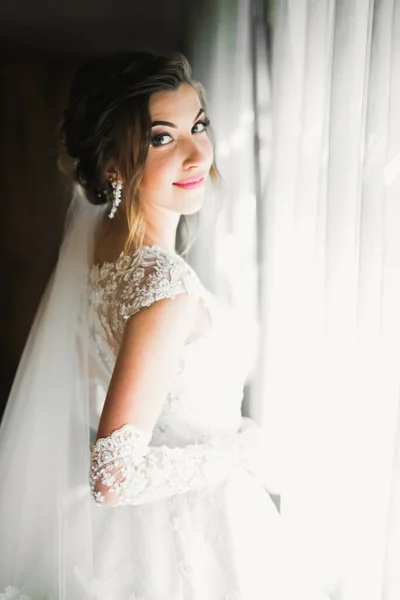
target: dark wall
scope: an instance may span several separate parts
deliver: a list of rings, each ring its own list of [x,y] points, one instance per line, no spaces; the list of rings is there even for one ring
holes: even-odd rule
[[[70,81],[75,68],[88,57],[118,50],[141,49],[159,52],[174,50],[186,51],[190,28],[189,3],[184,0],[112,2],[102,0],[90,1],[67,0],[54,2],[20,0],[0,5],[0,157],[0,189],[1,205],[0,236],[2,288],[1,300],[0,359],[2,367],[0,390],[0,416],[3,410],[22,350],[39,301],[56,259],[66,209],[70,196],[68,183],[56,167],[56,126],[65,105]]]
[[[168,49],[179,49],[184,45],[187,16],[190,9],[190,2],[183,0],[113,0],[112,4],[109,0],[58,0],[54,3],[47,0],[14,0],[0,3],[0,42],[3,48],[13,53],[18,51],[26,55],[27,51],[40,51],[49,57],[57,53],[64,53],[69,56],[105,53],[116,50],[143,48],[156,51]]]

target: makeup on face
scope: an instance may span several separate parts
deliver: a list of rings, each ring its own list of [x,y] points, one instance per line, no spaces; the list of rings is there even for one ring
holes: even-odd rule
[[[201,114],[205,114],[204,108],[200,108],[200,109],[193,121],[195,122],[192,128],[192,134],[200,134],[207,131],[205,130],[210,126],[210,121],[207,117],[202,120],[198,120]],[[164,143],[163,144],[163,140],[169,139],[172,140],[172,136],[167,132],[160,132],[152,135],[150,143],[152,147],[157,148],[168,146],[172,141]],[[168,127],[174,129],[178,129],[177,125],[171,122],[162,120],[154,120],[151,125],[152,128],[160,126]],[[199,131],[193,131],[194,128],[199,125],[203,128]]]
[[[177,129],[177,125],[167,121],[162,121],[158,120],[160,121],[153,121],[151,125],[152,128],[159,125],[164,126],[166,126]],[[205,112],[203,108],[200,108],[200,109],[194,120],[195,121],[198,119],[201,114]]]
[[[153,226],[166,210],[170,212],[188,215],[199,211],[203,204],[207,179],[213,160],[212,144],[206,129],[209,124],[206,108],[202,107],[196,92],[189,84],[183,84],[174,91],[161,92],[151,97],[149,105],[150,119],[153,129],[144,171],[139,190],[141,200],[149,215],[150,211],[155,211]]]
[[[183,189],[195,189],[203,185],[205,180],[205,176],[203,175],[196,175],[198,176],[188,178],[186,179],[175,182],[172,184]]]

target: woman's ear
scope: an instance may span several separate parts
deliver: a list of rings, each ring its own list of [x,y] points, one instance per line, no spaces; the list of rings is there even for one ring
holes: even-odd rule
[[[106,180],[111,182],[112,181],[118,179],[120,179],[118,170],[117,166],[114,161],[110,160],[106,165],[104,171],[104,176]]]

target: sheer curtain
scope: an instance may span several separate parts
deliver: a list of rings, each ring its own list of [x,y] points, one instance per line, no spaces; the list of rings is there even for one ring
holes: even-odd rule
[[[272,7],[273,29],[272,73],[272,157],[263,207],[263,230],[261,257],[263,343],[258,380],[260,410],[276,484],[280,491],[282,516],[300,552],[310,554],[315,574],[333,600],[392,600],[400,598],[400,92],[400,0],[274,0]]]
[[[198,230],[197,238],[188,258],[207,287],[215,293],[226,297],[248,322],[248,338],[242,341],[249,348],[249,364],[255,366],[259,339],[257,247],[257,226],[258,208],[256,199],[257,183],[254,134],[255,126],[253,62],[254,52],[252,45],[253,18],[251,0],[204,0],[191,5],[192,24],[187,53],[193,68],[193,76],[202,82],[206,90],[217,164],[222,180],[221,189],[215,194],[210,185],[198,224],[195,218],[191,224],[192,231]],[[244,412],[253,416],[257,412],[258,406],[250,392],[254,368],[245,390]],[[264,139],[270,137],[270,114],[266,113],[255,117],[262,119]],[[269,97],[268,76],[264,81],[263,96]],[[268,147],[267,143],[264,163],[268,163]]]

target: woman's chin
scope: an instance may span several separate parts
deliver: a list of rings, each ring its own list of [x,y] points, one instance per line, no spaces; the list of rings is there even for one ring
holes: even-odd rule
[[[204,194],[200,197],[191,199],[186,202],[182,202],[178,204],[180,204],[180,211],[179,209],[180,214],[185,215],[189,215],[194,214],[200,210],[203,206],[204,202]]]

